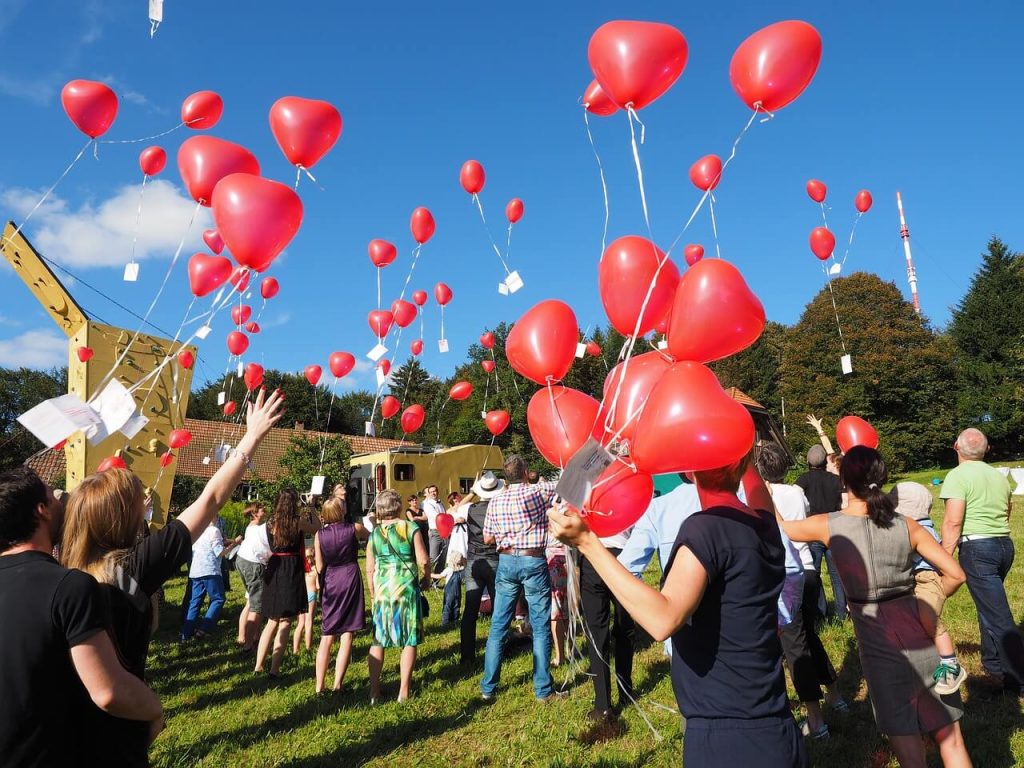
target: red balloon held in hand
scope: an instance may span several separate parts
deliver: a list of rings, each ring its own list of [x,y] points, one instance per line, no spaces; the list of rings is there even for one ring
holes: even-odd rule
[[[257,334],[261,332],[261,328],[257,322],[253,321],[248,323],[244,326],[246,331],[251,334]]]
[[[444,306],[451,301],[453,294],[451,289],[444,282],[438,282],[434,288],[434,295],[435,299],[439,305]]]
[[[709,154],[698,159],[690,168],[689,175],[691,182],[699,189],[706,192],[715,189],[720,181],[723,167],[721,159],[717,155]]]
[[[416,339],[411,342],[410,346],[410,350],[414,356],[419,356],[422,352],[424,347],[424,343],[422,339]]]
[[[468,160],[463,165],[460,171],[460,183],[466,192],[470,194],[477,194],[483,189],[485,182],[485,173],[481,164],[475,160]]]
[[[495,338],[493,332],[487,331],[480,335],[480,342],[482,347],[489,350],[493,348],[495,343]]]
[[[527,408],[527,424],[535,446],[542,456],[554,466],[563,467],[591,436],[600,439],[602,429],[598,418],[600,403],[585,393],[558,385],[538,390],[532,397]]]
[[[450,389],[449,396],[452,400],[459,401],[463,401],[469,398],[473,391],[472,383],[468,381],[458,381]]]
[[[678,268],[658,247],[645,238],[637,236],[627,236],[616,239],[608,246],[599,263],[599,290],[605,311],[612,325],[622,334],[630,336],[636,331],[641,336],[652,330],[671,304],[679,278]],[[647,303],[638,329],[636,324],[646,298]],[[653,280],[656,284],[648,299],[648,291]]]
[[[144,175],[152,177],[157,175],[165,168],[167,156],[165,150],[158,146],[151,146],[143,150],[139,156],[139,166]]]
[[[224,405],[222,410],[225,416],[229,416],[233,415],[236,411],[236,403],[233,401],[227,401]]]
[[[873,201],[871,194],[868,190],[865,189],[858,192],[855,198],[855,206],[858,212],[863,213],[867,212],[871,208]]]
[[[415,433],[423,424],[425,419],[425,412],[423,406],[418,404],[414,404],[406,408],[401,417],[400,421],[403,432],[407,434]]]
[[[686,263],[691,267],[702,259],[704,255],[704,247],[698,244],[688,244],[684,250],[684,255]]]
[[[391,310],[395,323],[401,328],[405,328],[412,324],[416,318],[417,314],[416,306],[412,303],[399,298],[391,305]]]
[[[94,139],[105,133],[115,120],[118,110],[118,99],[113,90],[103,83],[81,79],[77,79],[66,83],[61,92],[61,103],[67,115],[81,132]]]
[[[638,422],[631,448],[631,456],[639,470],[653,475],[675,472],[708,470],[729,465],[744,457],[754,445],[755,427],[750,413],[724,390],[711,370],[696,361],[675,362],[662,376],[652,390]]]
[[[677,360],[709,362],[729,356],[750,346],[760,337],[766,322],[764,307],[749,287],[736,267],[721,258],[701,261],[689,268],[679,281],[672,306],[667,337],[669,354]]]
[[[280,289],[279,281],[275,278],[271,277],[266,277],[261,282],[260,289],[261,295],[264,300],[268,300],[274,297],[279,293]]]
[[[312,168],[334,145],[342,133],[343,121],[339,111],[328,102],[291,96],[287,96],[277,100],[270,109],[269,118],[271,130],[281,150],[290,163],[305,168]]]
[[[772,113],[787,105],[797,98],[812,80],[820,62],[822,47],[821,37],[813,26],[802,21],[783,21],[765,27],[744,40],[734,53],[730,64],[729,75],[732,85],[743,102],[753,109],[759,108]]]
[[[836,438],[841,450],[845,453],[857,446],[863,446],[874,449],[878,448],[880,441],[876,430],[865,420],[857,416],[846,416],[839,420],[836,426]]]
[[[304,375],[306,379],[312,386],[316,386],[319,382],[322,376],[322,367],[318,365],[310,365],[304,368]]]
[[[493,410],[486,413],[484,418],[486,427],[490,433],[496,437],[500,435],[506,430],[510,423],[510,414],[504,410]]]
[[[415,240],[421,245],[427,242],[434,234],[436,227],[435,221],[430,211],[425,207],[418,207],[413,211],[410,221],[410,229]]]
[[[249,305],[234,305],[231,310],[231,316],[233,324],[237,326],[241,326],[248,322],[253,311]]]
[[[608,373],[604,383],[603,395],[606,410],[610,413],[611,417],[608,427],[610,434],[619,434],[621,440],[631,442],[636,431],[636,426],[645,404],[651,392],[664,373],[671,367],[672,361],[659,351],[655,350],[631,358],[628,362],[620,363]],[[618,399],[613,398],[617,388],[619,392]]]
[[[239,331],[233,331],[227,335],[227,347],[232,355],[240,356],[245,353],[249,345],[249,339],[245,334]]]
[[[255,156],[246,148],[234,143],[211,136],[202,135],[188,138],[179,148],[177,157],[179,172],[192,199],[207,207],[211,206],[215,188],[222,179],[233,174],[244,174],[258,176],[260,172],[260,166]]]
[[[575,315],[570,307],[562,301],[547,300],[538,303],[524,314],[514,325],[506,340],[506,357],[515,371],[538,384],[544,384],[561,380],[568,371],[574,360],[579,331]]]
[[[213,127],[220,121],[223,111],[223,101],[218,93],[206,90],[193,93],[184,100],[181,110],[181,120],[189,128],[195,130],[205,130]]]
[[[386,395],[381,402],[381,414],[383,418],[387,419],[396,415],[401,408],[400,401],[395,397],[391,395]]]
[[[412,293],[412,298],[415,304],[420,307],[424,306],[428,299],[428,293],[424,290],[417,290]]]
[[[833,254],[835,246],[835,237],[827,228],[820,226],[813,229],[810,235],[809,240],[810,249],[819,260],[825,261]]]
[[[373,310],[368,313],[368,323],[371,330],[378,339],[382,339],[388,334],[394,319],[392,312],[384,310]]]
[[[386,377],[390,374],[391,368],[391,364],[390,360],[386,359],[382,359],[377,363],[376,368],[381,372],[382,376]]]
[[[814,202],[821,203],[825,200],[827,193],[827,186],[822,182],[816,179],[812,179],[807,182],[806,187],[807,194]]]
[[[167,468],[172,463],[174,459],[174,455],[171,451],[167,451],[160,456],[159,461],[161,468]]]
[[[505,209],[506,217],[510,224],[514,224],[521,220],[521,219],[524,214],[524,204],[522,200],[518,198],[514,198],[508,202]]]
[[[190,431],[186,429],[175,429],[170,434],[168,438],[168,445],[173,449],[179,449],[188,445],[192,439],[192,435]]]
[[[195,296],[200,297],[207,295],[225,283],[232,276],[232,264],[228,258],[221,256],[213,256],[202,253],[196,253],[189,259],[188,270],[190,289]]]
[[[684,70],[688,56],[688,46],[685,38],[679,30],[667,24],[638,21],[612,21],[604,24],[593,33],[588,46],[588,60],[597,81],[613,102],[623,108],[630,106],[637,111],[655,100],[672,86]]]
[[[253,391],[257,389],[263,384],[264,376],[264,369],[262,365],[255,363],[250,363],[245,366],[243,379],[246,386],[249,391]]]
[[[203,237],[204,242],[215,255],[220,255],[224,248],[224,243],[218,232],[214,229],[204,230]]]
[[[234,173],[223,178],[217,185],[213,193],[213,217],[218,231],[237,262],[258,272],[265,271],[277,256],[291,241],[300,227],[303,216],[303,205],[297,194],[289,186],[246,173]]]
[[[94,355],[94,350],[87,346],[81,346],[76,349],[76,354],[80,362],[84,363],[89,361]]]
[[[185,349],[178,352],[177,359],[180,366],[185,369],[190,369],[194,366],[195,358],[194,354],[190,349]]]
[[[252,273],[247,267],[235,267],[231,274],[229,281],[233,285],[236,292],[240,294],[245,292],[249,285]]]
[[[620,461],[615,461],[604,470],[597,480],[583,513],[588,527],[599,537],[613,536],[633,526],[644,514],[653,498],[654,484],[652,475],[642,472],[636,472]]]
[[[376,268],[382,268],[394,262],[397,256],[397,250],[395,246],[386,240],[378,239],[370,240],[368,247],[368,254],[371,261]]]
[[[495,362],[492,360],[485,360],[481,361],[481,365],[485,372],[489,374],[494,371],[495,367]]]
[[[596,79],[589,84],[582,98],[582,102],[586,110],[593,114],[601,116],[609,116],[615,113],[619,108],[604,91]]]
[[[337,378],[342,378],[354,368],[356,362],[354,356],[347,352],[333,352],[329,358],[329,368],[332,374]]]
[[[104,472],[111,469],[127,469],[127,465],[123,458],[115,455],[102,460],[97,467],[96,472]]]

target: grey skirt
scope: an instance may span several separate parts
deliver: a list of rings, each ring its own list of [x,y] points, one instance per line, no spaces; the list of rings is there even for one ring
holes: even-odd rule
[[[247,560],[241,557],[235,556],[235,568],[239,572],[247,593],[250,611],[257,613],[262,613],[262,599],[264,584],[264,578],[265,566]]]

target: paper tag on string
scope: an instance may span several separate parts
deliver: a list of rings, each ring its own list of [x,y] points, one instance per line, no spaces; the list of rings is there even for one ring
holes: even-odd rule
[[[481,411],[480,414],[481,418],[482,418],[486,419],[487,413],[487,411]]]
[[[382,368],[379,367],[375,369],[377,386],[380,388],[384,386],[388,382],[389,378],[384,372]]]
[[[226,403],[226,392],[222,391],[218,393],[217,400],[217,405],[222,406]]]
[[[839,275],[841,272],[842,265],[838,262],[835,262],[829,269],[828,273],[832,276]]]
[[[379,361],[387,352],[388,350],[382,343],[378,342],[366,355],[369,359],[375,362]]]
[[[99,423],[93,424],[86,428],[85,433],[91,445],[97,445],[111,435],[119,430],[132,418],[136,411],[136,407],[134,399],[130,392],[116,380],[111,380],[90,405],[96,412],[100,419]]]
[[[587,350],[586,344],[582,343],[578,343],[576,347],[575,356],[576,358],[580,359],[584,358]]]
[[[512,271],[506,278],[504,282],[508,289],[509,293],[515,293],[524,286],[524,282],[517,271]]]
[[[229,444],[222,444],[215,447],[214,458],[218,463],[222,464],[227,460],[231,447]]]
[[[374,423],[371,421],[365,421],[364,424],[364,431],[366,436],[374,437],[376,436],[375,427]]]
[[[136,263],[130,263],[125,266],[123,278],[124,281],[133,282],[137,281],[139,272],[139,265]]]
[[[244,366],[243,362],[239,359],[237,366],[237,374],[236,374],[238,378],[242,378],[244,375]]]
[[[592,437],[571,457],[563,472],[556,487],[556,492],[566,501],[578,509],[582,509],[591,492],[595,479],[616,459]]]
[[[248,300],[249,299],[252,297],[252,292],[250,291],[245,294],[244,298]]]
[[[201,340],[205,340],[210,333],[212,332],[212,328],[208,325],[204,325],[195,331],[195,337]]]
[[[148,423],[149,419],[140,413],[135,413],[119,430],[126,438],[131,439],[135,437]]]
[[[438,342],[439,353],[448,353],[449,349],[448,340],[446,339],[440,339]]]
[[[850,374],[853,372],[852,363],[852,359],[850,354],[846,354],[841,357],[841,365],[843,374]]]
[[[150,21],[158,24],[163,21],[163,0],[149,0],[149,19]]]
[[[209,456],[204,456],[202,460],[202,463],[205,467],[205,465],[209,465],[211,460]]]
[[[323,475],[313,476],[309,493],[313,495],[322,495],[326,478]]]
[[[506,282],[502,282],[498,284],[498,291],[501,295],[505,295],[505,296],[509,295],[509,291],[508,286],[504,283]]]
[[[97,413],[76,395],[70,394],[43,401],[25,413],[17,417],[17,421],[40,440],[44,445],[55,446],[75,432],[99,423],[100,419]]]
[[[664,338],[658,341],[657,347],[660,351],[668,348],[668,344],[667,339]]]

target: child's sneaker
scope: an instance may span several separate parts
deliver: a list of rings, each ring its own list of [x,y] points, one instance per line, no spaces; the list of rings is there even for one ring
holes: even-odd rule
[[[966,679],[967,675],[966,671],[960,664],[952,665],[944,663],[940,663],[933,675],[933,679],[935,683],[935,691],[940,695],[948,695],[956,692],[961,686]]]

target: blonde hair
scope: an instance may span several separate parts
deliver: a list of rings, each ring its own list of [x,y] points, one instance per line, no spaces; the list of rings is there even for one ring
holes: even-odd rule
[[[340,522],[344,520],[347,513],[347,509],[345,501],[339,498],[333,497],[325,501],[321,510],[321,520],[323,524],[327,524]]]
[[[402,508],[401,496],[395,490],[386,490],[378,494],[375,505],[377,514],[376,516],[378,520],[387,520],[399,518]]]
[[[141,531],[143,519],[139,512],[142,507],[144,493],[142,483],[131,471],[124,469],[112,469],[86,477],[71,495],[67,507],[61,551],[63,566],[87,572],[102,583],[113,583],[115,566],[136,542]]]

